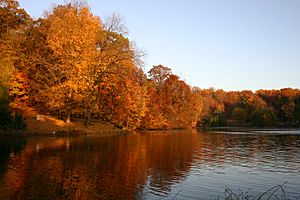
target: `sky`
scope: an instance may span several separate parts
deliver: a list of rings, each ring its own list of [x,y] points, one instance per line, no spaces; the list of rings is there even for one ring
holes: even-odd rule
[[[173,73],[178,75],[190,85],[205,88],[223,89],[227,91],[238,90],[277,89],[288,87],[300,88],[300,0],[147,0],[87,0],[93,14],[103,19],[114,12],[122,16],[129,31],[128,37],[140,48],[148,52],[145,61],[145,72],[149,71],[152,66],[161,64],[172,69]],[[20,6],[26,10],[33,18],[41,17],[44,11],[52,8],[54,4],[60,4],[66,2],[62,0],[44,0],[40,1],[32,0],[19,0]]]

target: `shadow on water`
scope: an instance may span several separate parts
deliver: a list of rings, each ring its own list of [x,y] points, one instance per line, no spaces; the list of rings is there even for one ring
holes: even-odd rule
[[[208,199],[224,195],[224,188],[253,188],[252,191],[257,194],[270,187],[289,179],[288,186],[291,197],[295,197],[297,189],[300,185],[300,135],[256,134],[233,134],[221,132],[206,132],[193,130],[191,131],[144,132],[137,135],[104,137],[95,136],[36,138],[25,140],[10,142],[1,141],[0,199],[165,199]]]
[[[9,158],[11,155],[15,155],[21,153],[21,151],[25,148],[26,142],[26,140],[24,139],[20,139],[21,138],[17,139],[1,140],[0,141],[0,164],[1,162],[0,169],[0,180],[7,171],[8,164]]]

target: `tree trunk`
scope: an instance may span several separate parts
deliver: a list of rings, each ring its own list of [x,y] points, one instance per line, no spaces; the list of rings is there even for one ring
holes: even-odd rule
[[[84,126],[87,128],[89,127],[90,121],[90,117],[91,113],[92,112],[88,111],[85,118]]]
[[[62,120],[63,120],[63,114],[61,110],[57,111],[59,112],[58,115],[59,119]]]
[[[67,113],[67,118],[66,123],[70,123],[71,121],[70,117],[71,119],[71,112],[69,110]]]

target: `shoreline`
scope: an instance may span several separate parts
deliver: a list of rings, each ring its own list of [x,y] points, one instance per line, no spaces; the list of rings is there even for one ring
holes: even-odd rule
[[[120,129],[110,123],[99,120],[91,120],[89,127],[87,128],[84,126],[82,120],[74,118],[71,122],[67,123],[63,120],[62,120],[50,115],[43,115],[31,110],[25,112],[21,112],[26,122],[26,130],[0,130],[0,139],[7,138],[11,138],[34,137],[39,136],[37,137],[50,136],[68,136],[91,135],[101,135],[105,136],[112,135],[124,135],[128,134],[128,131]]]
[[[42,133],[37,132],[21,131],[20,130],[14,131],[16,130],[8,131],[0,130],[0,140],[3,139],[9,139],[22,138],[41,137],[65,137],[69,136],[73,137],[76,136],[91,135],[108,136],[127,135],[129,134],[129,132],[122,130],[115,130],[111,129],[113,130],[102,130],[95,132],[84,132],[74,131],[68,132],[60,131],[53,133],[54,132]]]
[[[8,139],[20,138],[43,137],[63,137],[72,136],[70,137],[77,136],[91,135],[106,136],[112,136],[125,135],[134,134],[135,131],[132,132],[116,128],[106,129],[91,130],[90,131],[88,127],[86,131],[74,129],[70,129],[69,131],[60,130],[56,131],[47,131],[39,132],[27,130],[23,131],[24,130],[12,130],[8,131],[0,130],[0,139]],[[288,127],[278,128],[274,127],[270,128],[256,127],[197,127],[196,130],[207,131],[220,131],[237,132],[256,133],[260,131],[300,131],[300,128],[294,128]],[[187,129],[143,129],[141,130],[136,130],[139,132],[156,132],[172,131],[189,130]],[[102,121],[97,123],[103,123]]]
[[[256,131],[265,130],[272,131],[289,130],[300,130],[300,127],[231,127],[227,126],[225,127],[197,127],[197,129],[202,130],[228,130],[232,131],[239,130],[246,130],[244,131],[251,130]]]

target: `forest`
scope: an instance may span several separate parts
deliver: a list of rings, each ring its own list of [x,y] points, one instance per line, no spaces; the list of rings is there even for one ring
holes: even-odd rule
[[[143,51],[139,50],[128,38],[126,28],[121,18],[117,15],[112,15],[104,20],[92,13],[88,5],[79,1],[56,6],[45,12],[44,16],[38,19],[33,19],[24,9],[20,8],[18,1],[14,0],[0,0],[0,129],[18,129],[23,128],[22,109],[31,108],[41,113],[55,116],[69,122],[74,119],[81,120],[84,127],[88,127],[92,120],[99,120],[111,123],[124,130],[147,129],[167,129],[228,126],[233,127],[299,127],[300,121],[300,89],[286,88],[278,90],[238,91],[231,91],[227,92],[219,89],[202,89],[190,86],[178,76],[172,73],[171,68],[161,65],[153,66],[149,72],[145,72],[143,64]]]

